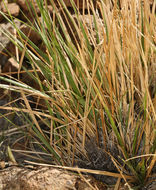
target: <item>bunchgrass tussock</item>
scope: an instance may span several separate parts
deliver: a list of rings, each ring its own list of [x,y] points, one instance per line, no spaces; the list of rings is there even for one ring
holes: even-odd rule
[[[36,0],[36,6],[31,0],[27,0],[27,5],[33,18],[27,18],[24,24],[29,28],[29,37],[23,31],[14,24],[14,18],[10,15],[3,15],[13,26],[16,30],[16,36],[5,30],[5,33],[15,45],[18,51],[19,59],[15,54],[14,59],[19,63],[19,68],[17,72],[17,78],[4,74],[0,78],[2,82],[1,88],[16,92],[22,101],[22,107],[2,106],[0,108],[22,112],[28,125],[23,132],[26,137],[25,149],[34,155],[36,150],[36,158],[45,163],[55,163],[70,167],[76,164],[85,169],[99,171],[94,173],[96,177],[105,183],[112,184],[112,175],[116,184],[118,178],[122,178],[129,187],[135,187],[139,188],[154,179],[156,152],[156,75],[155,18],[155,0],[151,8],[148,1],[127,1],[116,1],[112,4],[108,1],[99,0],[97,1],[81,1],[77,4],[71,0],[71,7],[69,10],[63,0],[49,1]],[[40,47],[30,40],[31,32],[35,32],[40,41]],[[27,76],[27,80],[22,80],[23,72]],[[48,159],[44,159],[43,152],[49,156]],[[32,103],[28,97],[33,97],[33,107]]]

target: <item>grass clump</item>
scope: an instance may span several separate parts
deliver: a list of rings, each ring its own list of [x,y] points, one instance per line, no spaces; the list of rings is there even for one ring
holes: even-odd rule
[[[81,12],[73,1],[71,1],[73,15],[62,0],[56,2],[51,0],[52,14],[48,8],[47,1],[36,0],[37,6],[40,12],[40,17],[36,12],[36,6],[29,0],[28,3],[30,12],[33,17],[33,21],[28,19],[25,24],[30,30],[30,35],[33,30],[42,42],[42,48],[40,48],[34,43],[19,29],[14,24],[13,18],[4,15],[9,22],[13,25],[17,33],[17,37],[7,32],[6,33],[19,50],[20,54],[20,59],[15,58],[19,64],[18,75],[18,79],[0,75],[0,79],[8,83],[6,84],[1,84],[1,88],[15,91],[20,94],[23,102],[22,107],[7,107],[10,109],[22,112],[28,124],[23,135],[27,142],[25,148],[36,151],[37,147],[49,156],[48,160],[44,159],[40,153],[37,153],[41,162],[53,162],[68,166],[72,166],[76,163],[81,167],[89,169],[108,171],[107,175],[104,171],[102,177],[100,174],[100,180],[107,181],[106,175],[111,176],[109,172],[112,172],[113,176],[117,178],[123,178],[127,183],[129,188],[133,186],[139,188],[145,185],[152,176],[155,171],[156,147],[156,77],[156,67],[155,63],[156,57],[154,20],[155,18],[155,3],[153,3],[152,11],[148,2],[134,1],[114,1],[113,5],[108,1],[104,1],[100,0],[96,2],[90,1],[86,1],[86,11],[83,6]],[[23,82],[21,78],[22,72],[26,72],[29,80],[31,79],[31,83],[27,81]],[[33,97],[34,107],[28,97]]]

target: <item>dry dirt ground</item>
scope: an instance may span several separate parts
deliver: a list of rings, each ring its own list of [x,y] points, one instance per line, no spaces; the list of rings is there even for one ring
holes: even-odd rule
[[[99,189],[107,189],[99,183],[95,183],[92,179],[88,177],[87,176],[85,180],[83,180],[77,175],[70,172],[68,172],[64,170],[54,168],[42,167],[34,168],[31,166],[30,168],[26,167],[23,167],[11,166],[0,171],[0,190],[89,190],[96,189],[96,185]]]

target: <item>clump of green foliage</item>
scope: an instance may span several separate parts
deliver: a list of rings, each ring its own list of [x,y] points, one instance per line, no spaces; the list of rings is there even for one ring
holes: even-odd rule
[[[134,185],[140,187],[145,184],[151,176],[154,170],[156,155],[156,67],[155,63],[156,57],[154,20],[155,18],[155,2],[151,11],[148,1],[144,1],[143,5],[141,1],[124,1],[119,5],[118,1],[114,1],[113,7],[108,1],[99,0],[95,7],[92,1],[87,1],[86,7],[86,11],[82,8],[81,14],[74,1],[71,0],[74,17],[66,6],[63,0],[57,1],[59,6],[56,6],[55,1],[50,1],[53,10],[51,14],[46,1],[36,0],[38,9],[40,10],[40,17],[36,12],[36,8],[30,0],[28,2],[30,12],[33,16],[33,22],[28,19],[26,25],[40,37],[44,48],[41,49],[37,46],[19,29],[15,25],[12,17],[6,17],[16,30],[18,37],[12,35],[7,32],[8,36],[16,46],[21,53],[21,57],[19,61],[19,80],[0,76],[0,79],[10,83],[0,86],[20,93],[24,103],[23,107],[15,110],[26,114],[26,118],[29,125],[23,134],[29,143],[33,145],[34,151],[36,146],[49,155],[52,161],[64,165],[71,166],[78,160],[83,157],[87,157],[87,148],[86,144],[94,139],[98,151],[104,150],[109,155],[109,159],[114,165],[121,178],[125,180],[129,188]],[[37,89],[20,81],[20,72],[24,69],[38,87]],[[34,97],[36,106],[32,107],[27,97]],[[116,148],[118,153],[116,158],[108,145]],[[23,62],[23,57],[25,57],[30,69],[25,68]],[[47,163],[47,160],[43,160],[42,154],[38,153],[41,160]],[[112,173],[116,177],[120,177],[114,173]],[[87,17],[85,14],[87,10]]]

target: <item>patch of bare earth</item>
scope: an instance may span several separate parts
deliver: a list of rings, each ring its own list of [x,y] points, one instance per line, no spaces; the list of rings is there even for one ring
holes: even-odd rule
[[[60,169],[44,167],[40,167],[36,169],[32,169],[24,167],[11,166],[2,170],[0,170],[0,190],[73,190],[87,190],[96,189],[95,187],[101,185],[94,182],[94,188],[93,186],[91,187],[91,183],[93,183],[91,178],[86,176],[86,182],[83,180],[76,174]],[[101,186],[100,189],[105,189],[104,185],[103,187]],[[87,182],[90,183],[90,185],[87,184]]]

